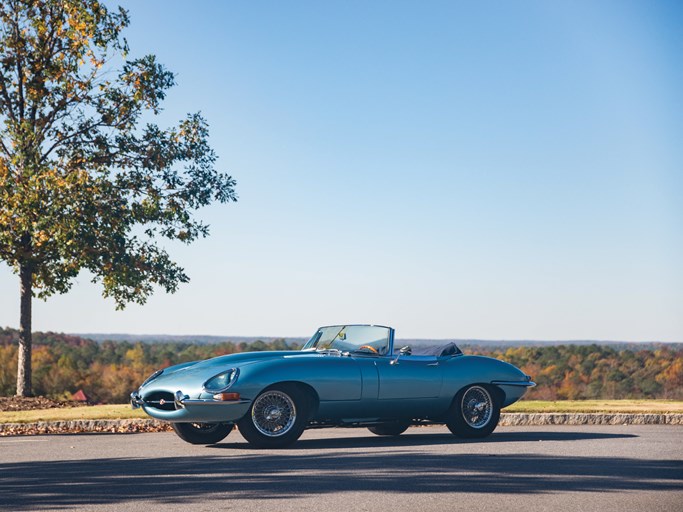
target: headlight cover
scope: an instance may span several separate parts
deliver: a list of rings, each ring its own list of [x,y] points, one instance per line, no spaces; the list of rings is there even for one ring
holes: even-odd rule
[[[163,369],[161,369],[156,371],[145,380],[140,387],[143,387],[150,383],[153,380],[163,373]]]
[[[217,375],[206,381],[203,385],[204,392],[213,393],[219,393],[226,390],[236,381],[239,374],[239,369],[233,368]]]

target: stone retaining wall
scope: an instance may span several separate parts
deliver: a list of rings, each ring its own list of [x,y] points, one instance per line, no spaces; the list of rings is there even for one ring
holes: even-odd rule
[[[654,414],[592,413],[502,413],[499,426],[584,425],[683,425],[683,414]],[[0,424],[0,436],[76,433],[124,433],[163,432],[172,430],[168,423],[150,419],[127,419],[123,420],[81,420],[27,423],[14,423]]]
[[[12,423],[0,424],[0,436],[27,435],[75,433],[128,433],[159,432],[172,431],[169,423],[148,419],[126,419],[122,420],[81,420],[59,421],[28,423]]]
[[[506,426],[549,425],[653,425],[657,424],[678,425],[683,425],[683,414],[658,414],[600,413],[502,413],[499,425]]]

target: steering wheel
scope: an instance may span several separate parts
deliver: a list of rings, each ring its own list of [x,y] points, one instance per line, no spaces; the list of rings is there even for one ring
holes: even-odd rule
[[[358,346],[358,350],[363,349],[368,349],[372,352],[376,354],[379,354],[378,350],[374,347],[370,345],[363,345],[359,347]]]

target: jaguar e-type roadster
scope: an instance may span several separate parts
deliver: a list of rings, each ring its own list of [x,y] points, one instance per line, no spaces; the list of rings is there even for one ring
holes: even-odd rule
[[[445,423],[454,435],[467,438],[481,438],[489,435],[497,426],[501,409],[519,400],[528,388],[535,385],[528,376],[512,365],[496,359],[463,354],[454,343],[413,343],[409,346],[395,347],[394,328],[373,325],[337,325],[319,328],[300,351],[270,351],[229,354],[202,361],[184,363],[156,371],[131,396],[132,408],[142,408],[151,417],[170,422],[179,437],[192,444],[214,444],[225,438],[236,425],[244,438],[253,446],[274,448],[288,445],[297,440],[305,429],[328,427],[367,427],[372,433],[383,436],[397,436],[414,424]]]

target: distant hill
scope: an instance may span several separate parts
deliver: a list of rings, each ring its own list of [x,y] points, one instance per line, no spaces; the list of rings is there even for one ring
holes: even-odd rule
[[[479,347],[487,349],[518,347],[539,347],[567,345],[578,346],[588,346],[593,345],[604,346],[608,346],[616,350],[637,350],[646,349],[651,350],[662,346],[666,346],[673,350],[677,350],[683,347],[683,342],[639,341],[589,340],[494,340],[472,339],[450,339],[434,340],[408,339],[396,338],[396,344],[409,344],[414,341],[421,342],[447,342],[452,341],[461,347]]]
[[[626,398],[683,400],[683,343],[664,343],[654,342],[636,343],[608,341],[577,340],[565,341],[455,339],[465,354],[479,354],[508,361],[532,377],[538,385],[527,394],[530,399],[554,400],[561,399],[615,399]],[[195,361],[238,352],[273,350],[294,350],[301,347],[304,338],[204,336],[135,335],[127,334],[87,334],[78,336],[51,332],[35,332],[33,351],[33,387],[36,394],[54,397],[65,397],[82,388],[93,400],[105,403],[124,403],[132,390],[155,370],[188,361]],[[10,396],[15,390],[19,332],[14,329],[0,328],[0,396]],[[418,340],[405,338],[396,340],[398,347],[413,344]],[[426,340],[433,343],[453,340]]]
[[[415,342],[424,343],[455,342],[458,346],[474,347],[499,348],[524,346],[528,347],[543,346],[574,345],[608,345],[616,349],[628,349],[632,350],[651,349],[664,345],[674,349],[683,348],[683,342],[639,341],[640,342],[605,340],[495,340],[473,339],[434,339],[396,338],[396,344],[407,345]],[[290,344],[304,344],[308,337],[292,337],[250,336],[181,335],[153,334],[100,333],[79,333],[71,335],[102,342],[107,341],[120,341],[152,343],[165,343],[174,342],[181,343],[214,344],[229,342],[236,343],[252,343],[258,340],[268,343],[278,340],[283,340]]]
[[[136,334],[114,333],[88,333],[84,334],[71,334],[74,336],[91,339],[98,342],[109,341],[122,341],[135,342],[140,341],[146,343],[186,343],[209,344],[216,344],[229,342],[236,344],[243,343],[252,343],[258,340],[268,343],[277,340],[284,340],[288,343],[296,343],[301,344],[308,340],[308,338],[300,337],[285,338],[281,337],[257,336],[230,336],[198,335]]]

